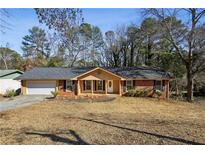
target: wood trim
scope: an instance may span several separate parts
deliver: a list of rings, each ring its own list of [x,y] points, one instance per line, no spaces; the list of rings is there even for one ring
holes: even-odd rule
[[[23,80],[21,82],[21,93],[22,95],[26,95],[26,82],[27,81]]]
[[[122,85],[121,80],[117,81],[119,82],[119,95],[122,96]]]
[[[59,91],[59,86],[58,88],[59,82],[59,80],[56,80],[56,86],[55,90],[58,91]]]
[[[99,69],[108,73],[118,78],[123,79],[124,79],[124,78],[113,73],[109,71],[99,67],[95,68],[91,70],[77,76],[73,78],[70,79],[73,80],[78,80],[76,79],[82,76],[92,72],[98,69]]]
[[[107,91],[108,86],[106,85],[108,85],[108,81],[106,79],[105,82],[105,94],[109,93]]]
[[[166,96],[168,100],[169,98],[169,81],[167,81],[167,86],[166,90],[167,96]]]

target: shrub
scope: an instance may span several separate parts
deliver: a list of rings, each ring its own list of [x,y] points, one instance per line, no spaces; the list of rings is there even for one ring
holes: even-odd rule
[[[134,97],[136,93],[136,92],[133,88],[132,90],[128,90],[128,91],[127,95],[131,97]]]
[[[155,95],[156,93],[158,100],[162,94],[163,93],[159,90],[155,90]]]
[[[130,90],[128,91],[127,96],[134,97],[147,97],[150,91],[150,90],[145,89],[137,90],[131,89],[133,90]]]
[[[142,90],[136,90],[135,95],[135,97],[140,97],[142,93]]]
[[[56,98],[59,93],[56,89],[55,91],[51,91],[51,93],[54,99],[55,98]]]
[[[16,96],[17,94],[15,90],[13,89],[10,89],[6,90],[6,91],[4,96],[7,97],[11,98]]]
[[[144,89],[145,90],[141,90],[140,98],[141,97],[147,97],[149,92],[148,90]]]

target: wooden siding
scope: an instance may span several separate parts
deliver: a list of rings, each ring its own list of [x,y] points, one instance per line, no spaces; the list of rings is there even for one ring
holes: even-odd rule
[[[119,80],[113,80],[113,92],[114,94],[118,94],[119,92]]]
[[[99,69],[98,69],[96,70],[95,70],[80,77],[78,77],[78,80],[82,80],[87,77],[90,76],[96,77],[97,78],[101,80],[103,79],[104,80],[119,80],[121,79],[109,73]]]

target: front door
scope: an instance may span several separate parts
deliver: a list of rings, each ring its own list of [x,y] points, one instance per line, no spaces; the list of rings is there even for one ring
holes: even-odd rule
[[[113,91],[113,80],[108,80],[108,93],[112,93]]]

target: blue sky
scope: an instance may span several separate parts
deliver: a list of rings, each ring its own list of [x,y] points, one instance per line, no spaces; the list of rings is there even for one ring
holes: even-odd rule
[[[21,45],[22,40],[23,36],[24,36],[28,34],[28,29],[32,28],[34,26],[38,26],[42,28],[47,29],[44,25],[40,24],[34,10],[32,9],[7,9],[10,15],[10,17],[8,21],[13,25],[12,30],[7,30],[5,34],[0,34],[0,45],[5,47],[6,43],[9,43],[10,48],[15,50],[21,54],[22,54]],[[136,24],[140,23],[141,18],[140,15],[139,10],[135,9],[83,9],[83,17],[85,18],[85,22],[87,22],[93,25],[100,27],[103,33],[109,30],[113,30],[119,25],[124,24],[128,24],[132,23]]]

